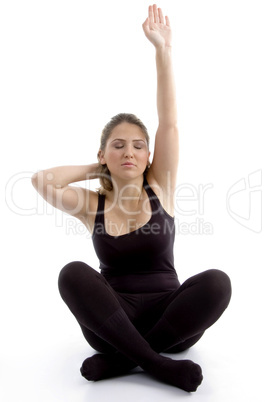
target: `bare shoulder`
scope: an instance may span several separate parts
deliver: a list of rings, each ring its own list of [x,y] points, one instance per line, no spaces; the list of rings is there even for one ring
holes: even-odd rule
[[[169,187],[168,189],[168,185],[164,186],[161,185],[155,178],[152,170],[151,172],[149,168],[146,178],[149,185],[152,189],[159,199],[161,204],[166,212],[173,217],[174,213],[173,196],[173,191],[171,190],[171,184],[169,185],[170,189]]]
[[[84,224],[90,233],[94,232],[93,231],[95,220],[96,215],[98,207],[98,199],[99,197],[98,192],[86,189],[84,189],[84,194],[87,201],[86,203],[87,205],[85,209],[85,213],[83,214],[79,217],[80,221]]]

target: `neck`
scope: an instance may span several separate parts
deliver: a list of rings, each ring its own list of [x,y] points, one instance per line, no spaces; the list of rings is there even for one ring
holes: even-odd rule
[[[133,180],[113,180],[113,189],[110,193],[110,200],[116,204],[121,206],[127,210],[132,210],[136,208],[139,204],[143,197],[143,175]]]

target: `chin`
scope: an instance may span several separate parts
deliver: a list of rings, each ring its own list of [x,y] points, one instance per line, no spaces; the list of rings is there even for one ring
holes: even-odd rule
[[[143,177],[143,172],[137,173],[138,172],[127,171],[122,174],[121,175],[121,171],[120,174],[111,173],[111,175],[112,179],[116,181],[117,180],[132,180],[140,178],[138,177]]]

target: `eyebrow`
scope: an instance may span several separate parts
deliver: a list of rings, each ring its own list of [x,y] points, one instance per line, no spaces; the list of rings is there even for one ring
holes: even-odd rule
[[[127,140],[118,138],[113,140],[110,142],[112,143],[116,141],[118,141],[127,142],[125,141]],[[141,141],[145,143],[146,142],[142,139],[135,139],[131,141],[136,142],[140,142]]]

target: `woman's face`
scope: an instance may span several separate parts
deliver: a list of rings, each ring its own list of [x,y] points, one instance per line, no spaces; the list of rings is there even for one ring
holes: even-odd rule
[[[148,145],[144,135],[140,127],[134,124],[123,122],[115,127],[112,131],[107,141],[105,150],[100,152],[100,164],[106,164],[113,178],[117,177],[123,179],[133,179],[143,174],[148,164],[150,153],[148,149]]]

